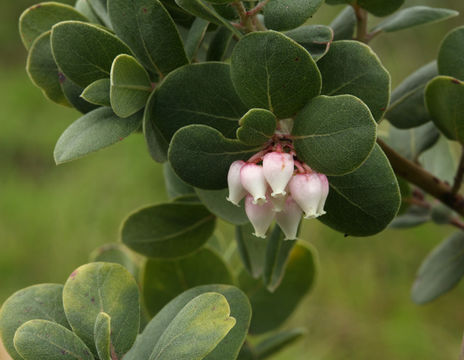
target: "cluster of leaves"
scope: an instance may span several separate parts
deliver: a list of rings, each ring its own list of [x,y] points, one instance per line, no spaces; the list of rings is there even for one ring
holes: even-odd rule
[[[121,231],[122,243],[97,250],[90,263],[76,270],[64,285],[38,285],[15,293],[3,306],[0,315],[0,334],[13,359],[93,358],[116,359],[264,359],[302,334],[300,329],[281,331],[252,346],[245,340],[247,334],[263,334],[281,327],[313,285],[316,269],[314,250],[297,241],[284,241],[281,230],[276,225],[266,241],[253,237],[244,209],[226,202],[227,171],[234,160],[246,160],[267,146],[278,129],[287,125],[297,156],[316,171],[329,175],[330,192],[321,222],[342,233],[357,236],[370,236],[383,230],[396,218],[402,198],[408,200],[420,193],[404,181],[399,184],[386,155],[376,143],[378,123],[386,117],[392,125],[385,141],[405,157],[422,165],[450,183],[455,171],[441,161],[451,149],[439,132],[451,140],[464,142],[459,110],[463,73],[464,32],[461,28],[450,34],[443,44],[437,64],[429,64],[409,77],[390,95],[390,75],[370,47],[352,39],[358,22],[358,40],[366,41],[375,36],[456,16],[456,11],[418,6],[397,11],[405,0],[325,0],[329,4],[349,4],[330,25],[305,25],[324,0],[265,0],[258,4],[254,1],[210,0],[78,0],[74,7],[50,1],[27,9],[20,18],[20,32],[28,53],[27,70],[30,78],[52,102],[73,107],[85,114],[68,127],[57,142],[54,154],[57,164],[71,161],[113,144],[134,133],[142,132],[153,160],[163,163],[169,202],[138,209],[124,221]],[[451,257],[464,243],[461,232],[435,251],[423,266],[413,292],[416,302],[428,301],[451,287],[464,273],[461,259]],[[432,219],[449,223],[450,213],[404,202],[393,226],[408,226]],[[235,226],[235,244],[240,263],[225,255],[231,251],[230,243],[214,235],[217,217]],[[368,12],[376,16],[392,15],[363,35],[359,23]]]

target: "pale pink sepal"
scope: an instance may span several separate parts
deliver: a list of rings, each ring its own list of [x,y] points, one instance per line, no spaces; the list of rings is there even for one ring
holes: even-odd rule
[[[311,173],[309,174],[297,174],[289,181],[289,189],[294,200],[301,208],[305,214],[305,218],[314,218],[318,217],[318,209],[321,198],[322,190],[322,183],[317,173]]]
[[[300,221],[303,213],[299,205],[295,202],[291,196],[288,196],[286,200],[285,205],[283,211],[276,214],[276,221],[279,226],[285,235],[285,240],[294,240],[297,238],[297,234]]]
[[[246,191],[243,187],[241,181],[240,172],[242,168],[246,163],[243,161],[239,160],[233,162],[230,166],[227,179],[228,183],[229,195],[226,199],[235,205],[239,207],[239,202],[245,197]]]
[[[273,191],[271,195],[272,197],[283,196],[287,195],[285,189],[294,172],[294,163],[293,156],[287,153],[275,152],[270,152],[265,155],[263,159],[263,173],[265,178]]]
[[[318,216],[321,216],[325,214],[324,208],[329,192],[329,183],[327,177],[323,174],[318,174],[319,178],[320,178],[322,187],[321,198],[319,203],[317,213],[318,211]]]
[[[255,230],[254,235],[261,238],[266,238],[266,233],[271,224],[274,219],[275,213],[274,214],[272,203],[269,201],[261,205],[255,204],[252,195],[247,195],[245,199],[245,210],[248,217]]]
[[[241,183],[245,190],[252,195],[254,204],[262,204],[266,203],[266,196],[267,184],[265,178],[263,174],[263,167],[252,163],[246,163],[241,169],[240,173]]]

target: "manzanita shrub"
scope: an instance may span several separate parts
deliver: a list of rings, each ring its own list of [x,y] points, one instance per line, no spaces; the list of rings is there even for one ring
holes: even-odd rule
[[[464,274],[464,198],[459,194],[464,172],[464,157],[458,153],[464,144],[464,27],[453,30],[442,42],[437,60],[422,67],[405,79],[391,94],[389,73],[367,43],[380,35],[457,16],[457,11],[420,6],[401,8],[404,0],[326,0],[327,5],[347,4],[329,26],[312,24],[310,19],[323,4],[324,0],[78,0],[74,7],[55,2],[40,3],[26,10],[20,18],[20,33],[28,52],[27,73],[48,99],[84,113],[59,138],[53,153],[57,164],[72,161],[120,141],[130,135],[143,136],[153,160],[164,163],[165,182],[170,201],[136,210],[121,225],[121,243],[108,244],[92,253],[90,263],[75,270],[64,284],[41,284],[18,291],[3,304],[0,314],[0,336],[13,360],[85,359],[118,360],[265,359],[301,336],[305,330],[280,328],[314,284],[317,265],[315,250],[298,237],[301,218],[315,219],[347,236],[371,236],[391,227],[408,228],[429,221],[457,226],[459,231],[441,244],[425,259],[411,293],[416,303],[429,302],[452,288]],[[235,227],[236,250],[242,262],[231,265],[231,240],[214,235],[218,218]],[[372,28],[368,28],[368,14],[383,18]],[[248,335],[262,335],[259,341],[247,341]]]

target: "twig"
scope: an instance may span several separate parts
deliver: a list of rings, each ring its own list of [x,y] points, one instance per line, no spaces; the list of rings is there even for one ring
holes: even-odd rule
[[[246,13],[250,16],[254,16],[262,10],[269,1],[270,0],[264,0],[259,3],[253,8],[251,9]]]
[[[462,146],[461,149],[461,156],[459,165],[454,179],[454,183],[452,189],[452,193],[456,195],[459,191],[461,187],[463,181],[464,175],[464,146]]]
[[[403,157],[381,140],[379,138],[377,142],[382,148],[389,160],[396,174],[413,184],[434,197],[453,210],[460,215],[464,217],[464,197],[459,194],[452,193],[452,188],[446,183],[434,176],[418,165]]]
[[[239,0],[235,0],[232,4],[236,9],[240,18],[241,22],[239,23],[248,31],[246,32],[251,32],[255,30],[252,22],[247,12],[245,7],[241,1]]]
[[[361,42],[367,43],[367,28],[368,14],[366,10],[362,8],[357,5],[352,5],[353,9],[354,9],[357,21],[357,29],[356,40],[360,41]]]
[[[459,219],[458,218],[454,218],[450,220],[450,225],[452,225],[462,230],[464,230],[464,222],[463,222]]]

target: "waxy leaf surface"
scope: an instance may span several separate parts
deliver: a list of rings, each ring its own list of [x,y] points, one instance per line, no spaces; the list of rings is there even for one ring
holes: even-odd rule
[[[258,279],[263,274],[264,268],[266,249],[268,242],[264,239],[256,237],[252,234],[254,230],[251,224],[239,226],[235,226],[235,241],[236,239],[238,253],[246,270],[253,278]]]
[[[81,95],[82,98],[88,102],[96,105],[105,106],[111,106],[110,97],[110,91],[111,83],[110,79],[106,78],[105,79],[101,79],[94,82],[85,88]]]
[[[438,64],[439,74],[453,77],[458,79],[464,81],[464,27],[460,27],[451,31],[442,42],[438,57]]]
[[[312,15],[316,13],[319,8],[323,4],[324,0],[294,0],[290,1],[282,0],[270,0],[264,8],[264,21],[267,28],[280,31],[292,29],[296,28],[305,23]]]
[[[271,139],[275,132],[277,124],[277,120],[273,113],[264,109],[251,109],[239,120],[240,127],[237,131],[237,139],[243,143],[249,145],[260,145]]]
[[[333,40],[334,34],[333,30],[330,27],[322,25],[305,25],[307,26],[302,26],[296,29],[285,32],[285,35],[292,39],[305,48],[310,54],[315,61],[317,61],[325,55],[328,51]]]
[[[100,312],[97,317],[95,322],[94,331],[94,340],[97,351],[98,356],[100,360],[112,360],[111,357],[111,317],[104,312]]]

